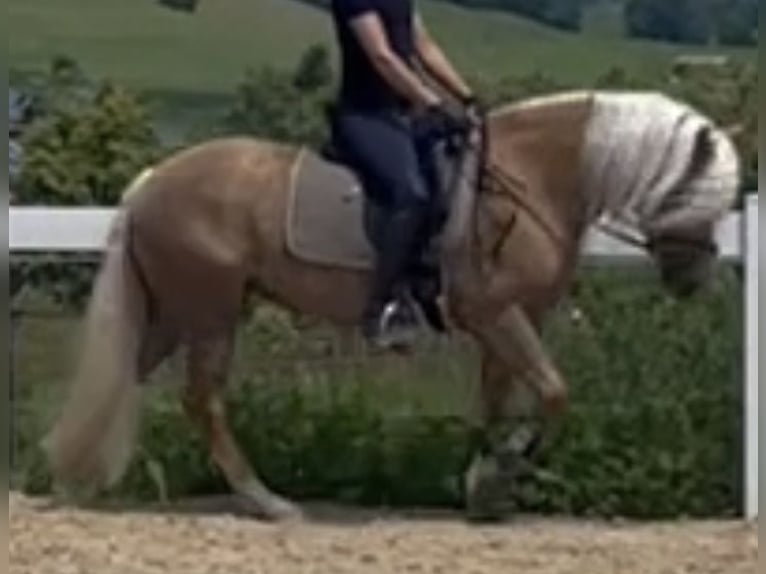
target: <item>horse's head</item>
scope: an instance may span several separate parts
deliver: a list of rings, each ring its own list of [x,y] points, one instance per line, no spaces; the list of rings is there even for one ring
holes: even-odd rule
[[[663,283],[677,297],[687,297],[694,294],[709,283],[713,275],[718,253],[716,230],[719,222],[726,216],[735,200],[740,183],[740,167],[737,153],[733,144],[724,132],[711,127],[701,130],[697,137],[688,170],[666,197],[655,214],[647,222],[645,232],[648,239],[648,248],[658,265]]]
[[[676,297],[683,298],[693,295],[708,284],[712,278],[718,250],[713,231],[713,225],[699,225],[660,233],[649,239],[649,249],[659,268],[663,283]]]

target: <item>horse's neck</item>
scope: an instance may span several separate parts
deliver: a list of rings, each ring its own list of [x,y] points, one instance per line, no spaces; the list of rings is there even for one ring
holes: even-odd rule
[[[501,170],[520,182],[525,197],[540,217],[545,218],[563,240],[577,242],[587,228],[587,219],[593,199],[585,194],[580,185],[581,162],[591,110],[591,98],[586,93],[573,93],[546,99],[534,100],[532,104],[515,106],[507,112],[501,112],[492,119],[490,131],[491,151],[489,160]]]

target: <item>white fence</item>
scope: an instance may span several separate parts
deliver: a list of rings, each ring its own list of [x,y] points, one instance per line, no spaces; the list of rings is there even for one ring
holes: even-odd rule
[[[759,426],[758,422],[759,410],[759,380],[758,369],[759,353],[758,330],[758,272],[759,256],[758,252],[759,240],[758,228],[759,224],[759,210],[757,197],[748,203],[745,215],[745,223],[743,227],[743,257],[746,275],[745,288],[745,319],[746,327],[745,342],[746,380],[744,413],[745,427],[745,472],[745,509],[747,518],[754,518],[758,516],[759,465],[758,452]]]
[[[758,515],[758,326],[758,196],[748,200],[744,214],[734,213],[722,225],[718,239],[723,258],[742,262],[745,268],[745,330],[744,359],[746,366],[744,401],[745,434],[743,443],[745,462],[745,516],[752,519]],[[109,225],[114,214],[113,210],[98,208],[9,208],[9,250],[13,253],[97,252],[103,248]],[[641,251],[595,232],[586,245],[586,256],[591,259],[608,261],[621,260],[635,260],[645,256]]]

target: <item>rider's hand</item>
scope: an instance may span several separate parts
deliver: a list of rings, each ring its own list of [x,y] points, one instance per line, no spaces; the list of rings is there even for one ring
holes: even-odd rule
[[[429,88],[425,88],[420,96],[418,101],[413,102],[413,108],[415,116],[421,117],[427,114],[430,109],[437,108],[443,106],[443,101],[438,93]]]
[[[474,94],[470,94],[461,99],[461,102],[463,106],[464,112],[473,127],[480,127],[484,121],[486,116],[486,108],[482,101]]]
[[[462,114],[456,114],[441,103],[428,107],[418,119],[417,123],[422,131],[430,137],[441,139],[464,133],[468,133],[471,129],[470,121]]]

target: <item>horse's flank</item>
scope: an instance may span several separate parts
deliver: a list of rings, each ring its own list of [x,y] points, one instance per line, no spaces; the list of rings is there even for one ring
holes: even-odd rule
[[[300,151],[296,148],[248,138],[231,138],[213,141],[181,153],[156,166],[139,193],[128,198],[126,205],[134,222],[135,251],[147,277],[163,277],[151,286],[161,308],[171,310],[173,323],[186,324],[196,315],[214,315],[220,312],[208,308],[218,300],[227,314],[240,305],[247,289],[252,288],[278,303],[303,313],[322,316],[341,324],[354,322],[363,307],[367,276],[360,272],[309,265],[292,257],[287,250],[285,228],[291,171]],[[203,325],[214,318],[201,318]]]

